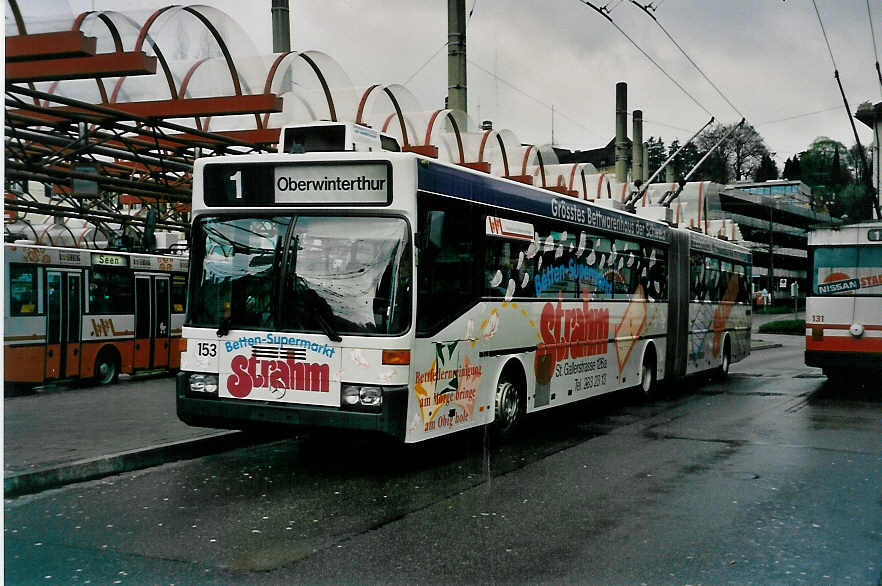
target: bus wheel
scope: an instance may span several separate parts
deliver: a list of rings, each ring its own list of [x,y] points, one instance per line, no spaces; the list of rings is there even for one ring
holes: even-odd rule
[[[718,369],[716,378],[720,380],[725,380],[728,376],[731,363],[731,350],[729,338],[727,337],[725,341],[721,363],[720,367]]]
[[[640,389],[645,397],[654,397],[657,389],[656,364],[655,356],[654,352],[648,349],[644,356],[642,365],[640,379]]]
[[[115,383],[118,379],[119,372],[118,363],[112,352],[106,350],[99,353],[94,368],[94,374],[96,383],[100,385],[105,385]]]
[[[504,439],[511,437],[522,421],[525,413],[525,395],[523,383],[513,374],[512,369],[507,369],[498,382],[495,395],[495,408],[494,431],[497,437]]]

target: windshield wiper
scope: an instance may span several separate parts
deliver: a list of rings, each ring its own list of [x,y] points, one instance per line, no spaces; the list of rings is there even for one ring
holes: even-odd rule
[[[230,317],[226,317],[222,319],[222,320],[216,333],[216,336],[219,338],[227,335],[231,328],[231,321]]]
[[[333,327],[325,318],[320,310],[315,314],[317,320],[323,331],[328,337],[331,341],[336,342],[342,342],[342,337],[336,331]]]

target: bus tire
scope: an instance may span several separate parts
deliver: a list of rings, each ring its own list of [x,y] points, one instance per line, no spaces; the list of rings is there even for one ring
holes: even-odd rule
[[[117,383],[119,374],[119,358],[113,350],[104,347],[99,353],[96,359],[94,370],[94,381],[99,385],[105,385]]]
[[[505,368],[497,384],[495,395],[495,409],[493,427],[494,434],[500,439],[507,439],[512,437],[522,422],[526,412],[526,389],[525,378],[520,367],[510,363]]]
[[[731,364],[731,346],[730,339],[727,335],[724,342],[721,363],[716,372],[716,378],[719,380],[724,380],[728,377]]]
[[[658,385],[657,376],[657,367],[654,346],[648,346],[645,351],[641,367],[639,388],[645,398],[654,398],[657,394]]]

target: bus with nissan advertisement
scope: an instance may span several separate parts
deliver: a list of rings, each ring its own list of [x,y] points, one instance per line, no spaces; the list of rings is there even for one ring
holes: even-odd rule
[[[828,378],[835,380],[857,377],[866,380],[877,380],[882,372],[882,222],[872,222],[820,229],[810,232],[808,236],[809,259],[811,268],[811,288],[806,301],[806,333],[805,360],[807,365],[821,367]]]

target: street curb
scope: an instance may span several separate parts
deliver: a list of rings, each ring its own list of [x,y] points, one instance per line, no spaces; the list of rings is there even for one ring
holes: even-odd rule
[[[4,477],[4,498],[10,498],[31,494],[71,484],[151,467],[175,461],[189,459],[212,454],[254,443],[247,440],[248,434],[241,431],[224,431],[193,439],[171,442],[94,458],[76,461],[29,472],[15,474]]]
[[[755,351],[769,349],[782,347],[784,344],[776,343],[764,343],[751,346],[751,351]]]

